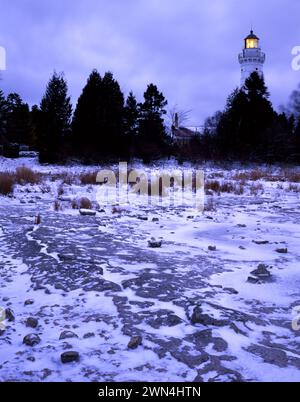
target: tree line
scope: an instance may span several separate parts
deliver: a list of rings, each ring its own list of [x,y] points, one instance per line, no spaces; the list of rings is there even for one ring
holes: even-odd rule
[[[84,88],[78,100],[74,112],[68,90],[68,86],[63,74],[54,73],[47,85],[45,93],[39,106],[35,105],[31,108],[16,94],[9,94],[6,99],[0,90],[0,144],[14,143],[27,145],[39,151],[40,162],[45,163],[63,162],[72,158],[76,158],[88,163],[108,159],[132,158],[137,157],[146,161],[163,156],[170,152],[170,141],[164,122],[164,117],[166,113],[167,100],[154,84],[149,84],[144,94],[143,101],[139,103],[132,92],[125,98],[117,81],[111,72],[106,72],[103,78],[96,69],[90,75]]]
[[[263,78],[255,72],[250,76],[243,87],[237,89],[229,96],[224,110],[207,119],[203,133],[194,136],[189,143],[179,144],[173,139],[165,124],[167,100],[154,84],[149,84],[140,103],[131,91],[126,99],[118,82],[110,71],[102,76],[95,69],[90,75],[73,111],[67,83],[63,74],[54,73],[48,83],[40,105],[31,108],[14,92],[6,97],[0,89],[0,145],[15,143],[27,145],[39,151],[40,162],[65,162],[73,157],[87,163],[106,160],[140,158],[147,161],[166,156],[174,156],[182,160],[190,159],[231,160],[275,162],[300,162],[300,87],[292,94],[289,104],[279,113],[275,111],[270,100],[270,95]]]
[[[194,139],[191,145],[192,151],[203,158],[210,159],[267,162],[267,163],[280,162],[300,163],[300,87],[292,93],[288,107],[281,107],[281,114],[275,111],[270,100],[270,95],[263,78],[255,71],[247,80],[243,87],[235,90],[228,98],[224,111],[218,112],[206,121],[203,135]]]

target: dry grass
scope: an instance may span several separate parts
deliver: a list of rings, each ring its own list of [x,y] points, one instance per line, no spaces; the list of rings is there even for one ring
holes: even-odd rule
[[[26,167],[20,167],[16,169],[15,178],[16,183],[21,185],[30,184],[34,185],[35,184],[39,184],[41,180],[41,176],[40,174],[35,172],[31,169]]]
[[[291,192],[300,193],[300,187],[299,185],[290,183],[288,189],[287,187],[287,191]]]
[[[71,206],[73,210],[75,210],[79,209],[78,203],[77,200],[73,200],[71,203]]]
[[[250,187],[250,192],[251,196],[255,196],[262,195],[264,192],[264,188],[262,184],[260,183],[258,184],[252,184]]]
[[[41,216],[42,215],[38,214],[35,219],[35,225],[40,225],[41,223]]]
[[[0,172],[0,194],[7,196],[13,193],[15,180],[14,181],[14,176],[12,173],[8,172]]]
[[[216,180],[212,181],[206,181],[205,184],[205,191],[207,195],[211,191],[219,195],[222,193],[225,193],[239,195],[243,195],[244,193],[244,184],[242,183],[236,183],[228,182],[220,183],[219,181]]]
[[[284,173],[285,180],[292,183],[300,183],[300,173],[290,170],[285,170]]]
[[[205,206],[204,208],[204,212],[216,212],[216,208],[213,198],[206,198]]]
[[[58,212],[61,208],[60,204],[58,200],[57,199],[54,203],[54,211]]]
[[[98,172],[90,172],[88,173],[84,173],[80,175],[80,181],[82,185],[96,185],[97,183],[97,178]]]
[[[88,209],[88,210],[92,209],[92,203],[88,198],[84,197],[85,198],[81,198],[79,202],[80,209]]]

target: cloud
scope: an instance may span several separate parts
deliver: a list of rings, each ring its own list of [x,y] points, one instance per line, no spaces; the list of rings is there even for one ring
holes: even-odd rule
[[[293,0],[267,0],[263,2],[255,0],[248,4],[235,0],[136,0],[95,0],[54,2],[50,0],[15,0],[2,2],[0,46],[5,46],[7,53],[7,71],[2,74],[3,80],[1,84],[5,91],[17,91],[31,103],[39,103],[49,77],[53,70],[64,71],[69,83],[70,91],[75,102],[91,70],[96,67],[102,73],[109,69],[114,72],[125,92],[132,89],[140,98],[149,82],[157,83],[168,99],[170,106],[177,104],[181,109],[192,110],[192,124],[201,124],[207,116],[222,108],[229,93],[239,84],[240,72],[237,57],[242,48],[244,38],[252,25],[262,40],[262,46],[267,55],[265,73],[275,106],[286,102],[289,94],[300,80],[300,74],[291,69],[291,48],[300,44],[298,17],[300,5]]]

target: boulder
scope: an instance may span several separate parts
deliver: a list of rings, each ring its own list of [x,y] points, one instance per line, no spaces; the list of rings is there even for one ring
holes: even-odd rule
[[[26,300],[24,304],[25,306],[29,306],[34,304],[34,300],[30,299],[28,300]]]
[[[215,246],[210,246],[209,245],[208,250],[212,252],[216,252],[217,251],[217,247]]]
[[[286,248],[280,248],[276,250],[277,253],[282,254],[287,254],[288,253],[288,249]]]
[[[59,340],[63,340],[75,338],[78,338],[78,335],[71,331],[63,331],[60,336]]]
[[[26,327],[35,329],[36,327],[37,329],[38,324],[38,320],[36,318],[30,317],[26,320]]]
[[[268,270],[266,265],[264,264],[260,264],[257,269],[251,272],[251,275],[260,279],[267,279],[271,277],[271,273]]]
[[[26,336],[25,336],[23,340],[23,344],[24,344],[31,347],[38,345],[41,341],[40,337],[38,335],[34,334],[30,334]]]
[[[162,246],[162,241],[160,241],[162,240],[158,241],[154,238],[150,238],[152,239],[148,241],[148,246],[151,248],[161,248]]]
[[[133,336],[128,344],[128,349],[129,349],[133,350],[139,348],[137,347],[141,346],[143,341],[141,336],[134,336],[134,338]]]
[[[15,316],[13,310],[9,308],[8,307],[5,311],[5,319],[9,322],[14,322],[15,320]]]
[[[63,364],[67,364],[75,362],[78,362],[80,359],[79,353],[75,351],[67,351],[69,352],[64,352],[61,356],[61,361]]]
[[[96,216],[97,212],[92,210],[84,209],[80,209],[79,212],[81,216]]]

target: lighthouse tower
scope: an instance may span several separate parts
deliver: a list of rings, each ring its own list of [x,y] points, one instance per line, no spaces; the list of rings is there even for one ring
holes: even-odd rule
[[[245,82],[253,72],[257,72],[261,76],[263,76],[263,67],[266,58],[265,53],[263,53],[260,47],[259,39],[254,33],[252,29],[250,33],[245,39],[245,46],[242,53],[239,54],[239,61],[241,65],[241,86],[244,86]]]

